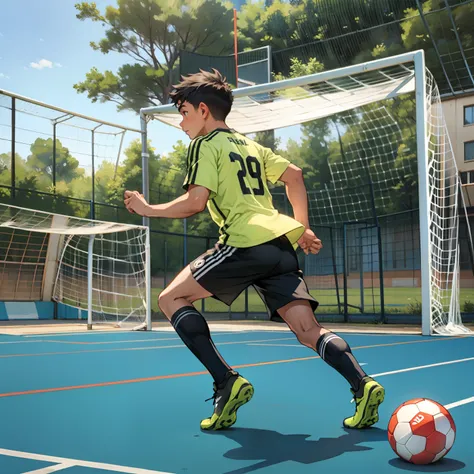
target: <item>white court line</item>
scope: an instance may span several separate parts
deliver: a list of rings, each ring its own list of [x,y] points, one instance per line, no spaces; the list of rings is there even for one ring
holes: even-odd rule
[[[61,340],[62,341],[43,339],[45,340],[38,340],[16,341],[10,341],[0,342],[0,345],[11,344],[18,344],[41,343],[69,344],[86,345],[113,344],[127,343],[136,342],[161,341],[176,340],[180,340],[177,336],[176,338],[163,338],[153,339],[131,340],[110,341],[106,341],[98,342],[100,341],[89,342],[85,341]]]
[[[263,343],[249,343],[246,345],[253,346],[267,346],[286,347],[297,347],[301,348],[308,349],[307,347],[302,345],[303,344],[281,344]]]
[[[51,474],[51,473],[70,468],[70,467],[74,467],[74,464],[66,463],[62,463],[64,464],[58,464],[54,466],[50,466],[32,471],[25,472],[22,474]]]
[[[32,334],[18,335],[18,337],[33,338],[45,337],[48,338],[52,337],[71,336],[81,335],[98,336],[106,334],[119,334],[119,330],[113,331],[102,331],[100,330],[96,332],[88,330],[86,331],[78,331],[63,333],[50,333]],[[126,331],[129,332],[133,331]],[[127,332],[123,331],[121,332]]]
[[[448,361],[437,363],[427,365],[419,366],[403,369],[396,370],[377,374],[372,374],[371,377],[378,377],[395,374],[419,370],[428,368],[441,366],[470,361],[474,360],[474,357],[470,357],[470,358]]]
[[[30,471],[23,474],[48,474],[67,468],[77,466],[108,470],[130,474],[171,474],[160,471],[153,471],[144,469],[132,468],[122,466],[69,459],[30,453],[3,449],[0,448],[0,455],[16,457],[36,460],[48,462],[54,462],[59,463],[58,465],[40,469],[35,471]],[[444,405],[446,409],[450,410],[453,408],[474,402],[474,397],[470,397],[459,401]]]
[[[62,343],[91,345],[110,344],[130,343],[139,342],[157,341],[176,340],[180,340],[179,337],[160,338],[154,339],[135,339],[127,340],[105,341],[91,341],[93,342],[68,340],[69,341],[58,341],[50,340],[51,337],[62,336],[75,336],[79,333],[67,333],[69,334],[39,335],[22,336],[26,338],[43,337],[47,338],[39,341],[35,340],[27,341],[0,341],[0,345],[7,344],[45,343],[47,342],[52,343]],[[217,332],[212,334],[213,339],[218,336],[242,334],[246,335],[256,331],[242,331],[238,333],[234,331],[232,332]],[[412,334],[402,334],[398,335],[380,334],[348,334],[352,336],[371,336],[375,337],[380,336],[415,336]],[[269,331],[271,333],[279,332],[286,333],[289,331]],[[295,347],[302,346],[299,344],[294,344]],[[94,335],[101,335],[105,333],[97,333]],[[276,339],[266,339],[272,341]],[[93,334],[87,333],[80,333],[81,334]],[[257,344],[261,346],[266,344]],[[162,332],[166,333],[169,331],[164,331]]]
[[[31,335],[19,335],[15,337],[34,338],[44,338],[49,339],[55,337],[70,336],[70,337],[87,335],[90,336],[97,336],[113,334],[119,334],[116,332],[104,332],[106,331],[94,332],[96,333],[90,331],[86,332],[75,332],[63,333],[47,334],[47,333]],[[234,331],[227,332],[218,332],[212,335],[233,335],[237,333]],[[163,336],[164,335],[172,331],[159,331],[153,330],[149,332],[164,332]],[[254,332],[252,331],[241,331],[243,333]],[[173,332],[175,332],[174,328],[171,328]]]
[[[0,345],[17,344],[40,343],[49,342],[58,342],[56,341],[37,340],[25,341],[20,340],[18,341],[4,341],[0,342]]]
[[[86,345],[82,346],[84,350],[67,351],[49,352],[43,352],[20,354],[0,354],[0,359],[32,357],[39,357],[63,355],[71,355],[95,353],[135,351],[163,350],[172,349],[179,349],[188,348],[183,344],[176,344],[178,345],[160,346],[134,347],[102,349],[86,349]],[[251,342],[260,342],[258,341],[239,341],[215,342],[215,346],[247,344]],[[286,338],[282,338],[270,339],[275,341],[284,340],[293,340],[295,337],[288,337]],[[261,341],[266,341],[269,339],[260,340]]]
[[[57,463],[61,465],[66,464],[70,467],[74,466],[87,467],[94,469],[99,469],[129,474],[172,474],[167,472],[144,469],[110,464],[71,459],[53,456],[43,455],[12,450],[4,449],[0,448],[0,455],[9,456],[46,462]],[[36,473],[43,471],[31,471]]]
[[[64,340],[56,341],[58,340],[51,340],[47,339],[41,340],[14,341],[0,342],[0,345],[7,344],[17,344],[40,343],[45,343],[66,344],[89,345],[111,344],[115,344],[141,342],[167,341],[178,340],[181,338],[177,337],[168,337],[170,338],[138,339],[127,340],[107,341],[94,341],[90,342],[86,341]]]
[[[449,410],[450,409],[460,406],[470,403],[474,402],[474,397],[469,397],[471,398],[464,399],[456,402],[450,403],[452,404],[445,405],[445,408]]]
[[[48,467],[33,471],[30,471],[23,474],[47,474],[71,467],[78,466],[112,471],[130,474],[172,474],[161,471],[155,471],[108,464],[77,460],[57,457],[17,451],[4,449],[0,449],[0,455],[29,459],[55,463],[59,463],[55,466]],[[474,397],[470,397],[459,401],[444,405],[446,409],[450,410],[456,407],[474,402]]]

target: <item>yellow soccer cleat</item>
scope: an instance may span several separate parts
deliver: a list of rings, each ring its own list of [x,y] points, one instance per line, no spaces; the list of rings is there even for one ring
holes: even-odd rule
[[[214,389],[214,412],[211,417],[202,420],[200,426],[202,430],[218,430],[227,428],[231,426],[236,422],[238,409],[252,398],[254,391],[253,386],[244,378],[237,373],[233,371],[228,374],[225,384],[222,388],[218,388],[213,383]]]
[[[363,389],[362,395],[359,399],[351,388],[351,392],[354,394],[354,398],[356,405],[356,411],[354,416],[344,419],[343,423],[344,427],[349,428],[358,429],[370,427],[379,420],[378,409],[379,405],[384,401],[385,389],[380,384],[369,377],[364,377],[361,382]]]

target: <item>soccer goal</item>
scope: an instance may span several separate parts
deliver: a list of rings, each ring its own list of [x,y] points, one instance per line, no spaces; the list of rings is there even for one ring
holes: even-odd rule
[[[414,181],[419,220],[419,254],[417,258],[422,314],[422,331],[424,335],[439,334],[458,334],[468,332],[462,321],[460,307],[459,216],[465,212],[460,180],[444,117],[438,88],[431,73],[425,68],[424,51],[417,51],[311,75],[234,90],[234,106],[228,118],[228,125],[244,134],[293,126],[327,118],[332,125],[329,130],[333,137],[326,165],[328,177],[321,189],[308,192],[311,224],[331,228],[344,227],[344,237],[348,226],[366,226],[357,230],[362,239],[368,240],[369,224],[378,227],[378,212],[401,200]],[[148,120],[155,119],[178,128],[181,117],[171,104],[141,109],[143,145],[143,169],[147,170],[146,132]],[[379,265],[377,271],[383,274],[384,255],[381,251],[376,257]],[[383,308],[383,277],[380,291]],[[334,263],[335,280],[339,271]],[[469,243],[472,247],[472,237],[469,231]],[[397,105],[405,101],[402,109]],[[409,111],[412,118],[406,116]]]
[[[78,218],[4,204],[0,204],[0,227],[1,279],[0,299],[8,302],[51,301],[74,308],[87,315],[88,329],[92,329],[95,324],[106,324],[131,330],[151,329],[150,284],[150,243],[148,227]]]

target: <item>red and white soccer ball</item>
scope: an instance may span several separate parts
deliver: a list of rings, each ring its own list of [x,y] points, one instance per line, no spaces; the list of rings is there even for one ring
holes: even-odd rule
[[[432,400],[424,398],[420,398],[407,401],[396,409],[392,415],[388,428],[388,438],[391,446],[397,455],[403,459],[415,464],[428,464],[438,461],[446,455],[454,444],[456,429],[454,421],[448,410],[438,403]]]

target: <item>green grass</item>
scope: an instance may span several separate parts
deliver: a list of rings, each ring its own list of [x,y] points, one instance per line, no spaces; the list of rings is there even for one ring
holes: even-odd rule
[[[416,314],[421,302],[421,288],[386,288],[384,291],[384,297],[385,311],[389,313]],[[338,313],[336,290],[332,289],[313,290],[309,292],[321,304],[320,312]],[[365,289],[364,294],[364,312],[369,313],[380,313],[380,291],[377,287],[373,289]],[[249,308],[249,312],[266,312],[266,309],[259,296],[252,288],[248,292]],[[205,312],[229,312],[229,307],[212,298],[205,300]],[[360,293],[360,289],[348,289],[348,303],[354,306],[360,306],[361,302]],[[461,289],[460,294],[461,309],[463,309],[466,301],[474,302],[474,289]],[[245,312],[245,297],[243,292],[233,304],[231,308],[232,312]],[[152,288],[152,307],[153,311],[158,311],[157,298],[162,289],[157,288]],[[340,288],[340,299],[342,304],[344,296],[343,292]],[[349,312],[354,313],[359,313],[359,310],[350,308]],[[198,308],[201,308],[200,303],[198,303]]]

